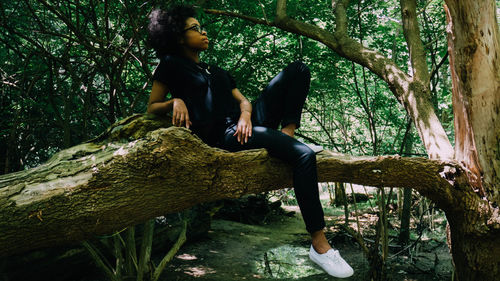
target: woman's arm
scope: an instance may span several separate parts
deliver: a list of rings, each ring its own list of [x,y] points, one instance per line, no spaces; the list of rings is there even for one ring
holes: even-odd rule
[[[232,94],[235,99],[239,102],[240,108],[242,114],[246,112],[250,115],[251,115],[252,111],[252,107],[251,103],[247,100],[237,88],[235,88],[232,90]]]
[[[252,106],[250,102],[245,98],[237,88],[233,88],[232,93],[233,97],[239,102],[241,112],[236,131],[233,136],[237,135],[237,139],[242,145],[248,141],[248,137],[251,137],[252,133],[251,115],[252,111]]]
[[[166,84],[163,83],[156,80],[154,80],[148,104],[147,112],[152,113],[158,115],[164,115],[168,112],[173,110],[172,124],[176,126],[181,126],[185,125],[187,129],[192,124],[189,118],[189,114],[187,108],[185,104],[181,99],[175,98],[165,101],[165,97],[169,90]]]
[[[154,80],[151,92],[149,99],[147,110],[148,113],[152,113],[158,115],[163,115],[172,110],[173,104],[173,99],[165,101],[165,97],[169,90],[165,84],[158,81]]]

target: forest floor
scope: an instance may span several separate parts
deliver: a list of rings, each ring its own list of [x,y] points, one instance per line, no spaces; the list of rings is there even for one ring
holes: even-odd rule
[[[160,277],[160,281],[208,280],[217,281],[252,280],[338,280],[324,272],[308,258],[310,237],[306,230],[292,190],[283,190],[272,193],[269,199],[263,194],[220,202],[215,202],[187,211],[182,215],[173,213],[167,220],[174,226],[168,227],[157,221],[152,260],[157,265],[177,238],[180,225],[175,226],[175,219],[191,218],[188,239],[167,265]],[[428,201],[419,196],[414,196],[411,220],[410,251],[403,253],[397,244],[400,224],[396,199],[390,204],[388,216],[389,253],[386,263],[386,276],[380,280],[409,281],[452,280],[452,262],[446,242],[446,221],[442,211],[435,210]],[[38,251],[14,259],[0,260],[0,281],[22,280],[27,281],[104,281],[106,277],[84,248],[71,246]],[[344,206],[336,207],[331,205],[328,188],[319,188],[326,224],[326,235],[331,245],[339,250],[342,256],[354,269],[354,276],[342,280],[370,280],[370,263],[356,240],[344,230],[345,216]],[[359,230],[366,245],[370,248],[376,236],[375,226],[378,219],[376,189],[354,186],[352,190],[368,201],[349,204],[349,225],[351,229]],[[113,254],[113,238],[109,237],[91,241],[92,245],[98,247],[110,266],[117,264]],[[138,242],[142,231],[140,226],[135,228]],[[214,214],[213,210],[218,210],[210,223],[209,214]],[[135,275],[126,280],[136,280]],[[241,223],[250,220],[253,224]],[[287,204],[280,207],[280,201]]]
[[[252,225],[221,219],[214,219],[206,236],[195,241],[186,242],[162,274],[162,280],[211,280],[215,281],[244,280],[337,280],[325,273],[309,259],[308,254],[310,243],[310,237],[306,231],[297,205],[282,206],[285,210],[296,212],[293,216],[278,216],[268,219],[265,224]],[[436,215],[433,229],[425,228],[418,237],[412,234],[412,243],[419,239],[412,248],[409,255],[396,255],[401,249],[391,247],[387,265],[387,280],[401,281],[406,280],[451,280],[452,270],[452,260],[446,243],[444,215]],[[327,227],[326,235],[332,245],[339,250],[343,258],[353,267],[355,274],[351,277],[343,280],[369,280],[369,263],[358,243],[338,226],[344,222],[343,208],[329,207],[329,199],[328,192],[322,192],[321,197],[324,208]],[[361,214],[359,218],[361,231],[365,240],[370,245],[375,233],[374,227],[377,217],[371,206],[358,204]],[[397,245],[396,230],[390,230],[390,245]],[[390,218],[390,224],[396,229],[399,222]],[[356,229],[355,219],[351,218],[351,226]],[[411,223],[414,227],[418,223],[414,217]]]

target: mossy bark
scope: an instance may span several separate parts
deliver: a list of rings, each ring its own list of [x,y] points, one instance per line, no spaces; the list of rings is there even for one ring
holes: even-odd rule
[[[179,211],[200,203],[226,198],[237,198],[245,194],[253,194],[292,186],[292,170],[290,166],[278,159],[270,157],[265,149],[248,150],[232,153],[206,145],[188,129],[169,126],[168,122],[146,116],[134,115],[116,124],[101,136],[92,141],[59,152],[46,163],[33,169],[0,176],[0,256],[6,256],[34,249],[77,241],[123,229],[156,216]],[[444,176],[443,170],[460,170],[454,163],[430,160],[422,158],[378,157],[351,157],[326,151],[317,155],[319,180],[347,182],[379,186],[413,187],[417,184],[422,194],[427,194],[438,202],[445,202],[450,199],[444,196],[453,187]]]

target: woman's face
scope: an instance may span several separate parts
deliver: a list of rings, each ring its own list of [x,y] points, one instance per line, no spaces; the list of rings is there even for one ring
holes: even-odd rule
[[[186,20],[186,24],[184,30],[184,36],[182,40],[181,38],[180,44],[189,49],[196,51],[203,51],[208,49],[209,40],[208,40],[206,31],[200,29],[201,33],[196,29],[200,27],[200,23],[194,18],[191,17]]]

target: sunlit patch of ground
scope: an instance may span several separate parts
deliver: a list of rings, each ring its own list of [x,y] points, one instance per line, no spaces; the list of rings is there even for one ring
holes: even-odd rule
[[[304,247],[299,247],[286,244],[269,250],[265,252],[261,260],[254,261],[256,269],[260,276],[278,279],[284,279],[288,280],[293,279],[298,279],[304,277],[324,273],[310,262],[308,254],[308,249]]]
[[[185,274],[196,277],[200,277],[210,274],[216,273],[216,271],[214,269],[206,267],[196,266],[198,267],[190,267],[185,269],[184,272]]]
[[[283,206],[286,211],[294,211],[297,215],[290,217],[284,216],[263,225],[250,225],[224,220],[213,220],[211,229],[205,238],[185,244],[166,268],[161,280],[203,280],[222,281],[245,280],[300,280],[304,281],[337,280],[325,273],[307,257],[310,244],[310,237],[306,230],[297,205]],[[418,238],[421,242],[416,244],[410,256],[395,254],[398,250],[396,238],[399,230],[399,221],[395,219],[396,214],[389,214],[390,227],[389,232],[390,253],[387,269],[388,276],[394,281],[413,280],[418,281],[451,280],[451,257],[445,243],[443,224],[445,225],[442,216],[436,216],[434,220],[436,225],[433,230],[424,230]],[[340,225],[345,222],[343,207],[330,207],[328,193],[320,192],[321,196],[327,228],[326,235],[332,245],[339,250],[344,259],[355,269],[353,277],[341,280],[369,280],[369,263],[355,240],[343,231]],[[371,202],[358,205],[358,220],[351,203],[349,211],[349,226],[355,230],[359,228],[368,246],[373,239],[375,232],[374,226],[377,219],[375,202]],[[411,224],[413,228],[412,241],[417,240],[416,231],[417,221],[414,217]],[[356,186],[356,192],[365,192],[362,188]]]

